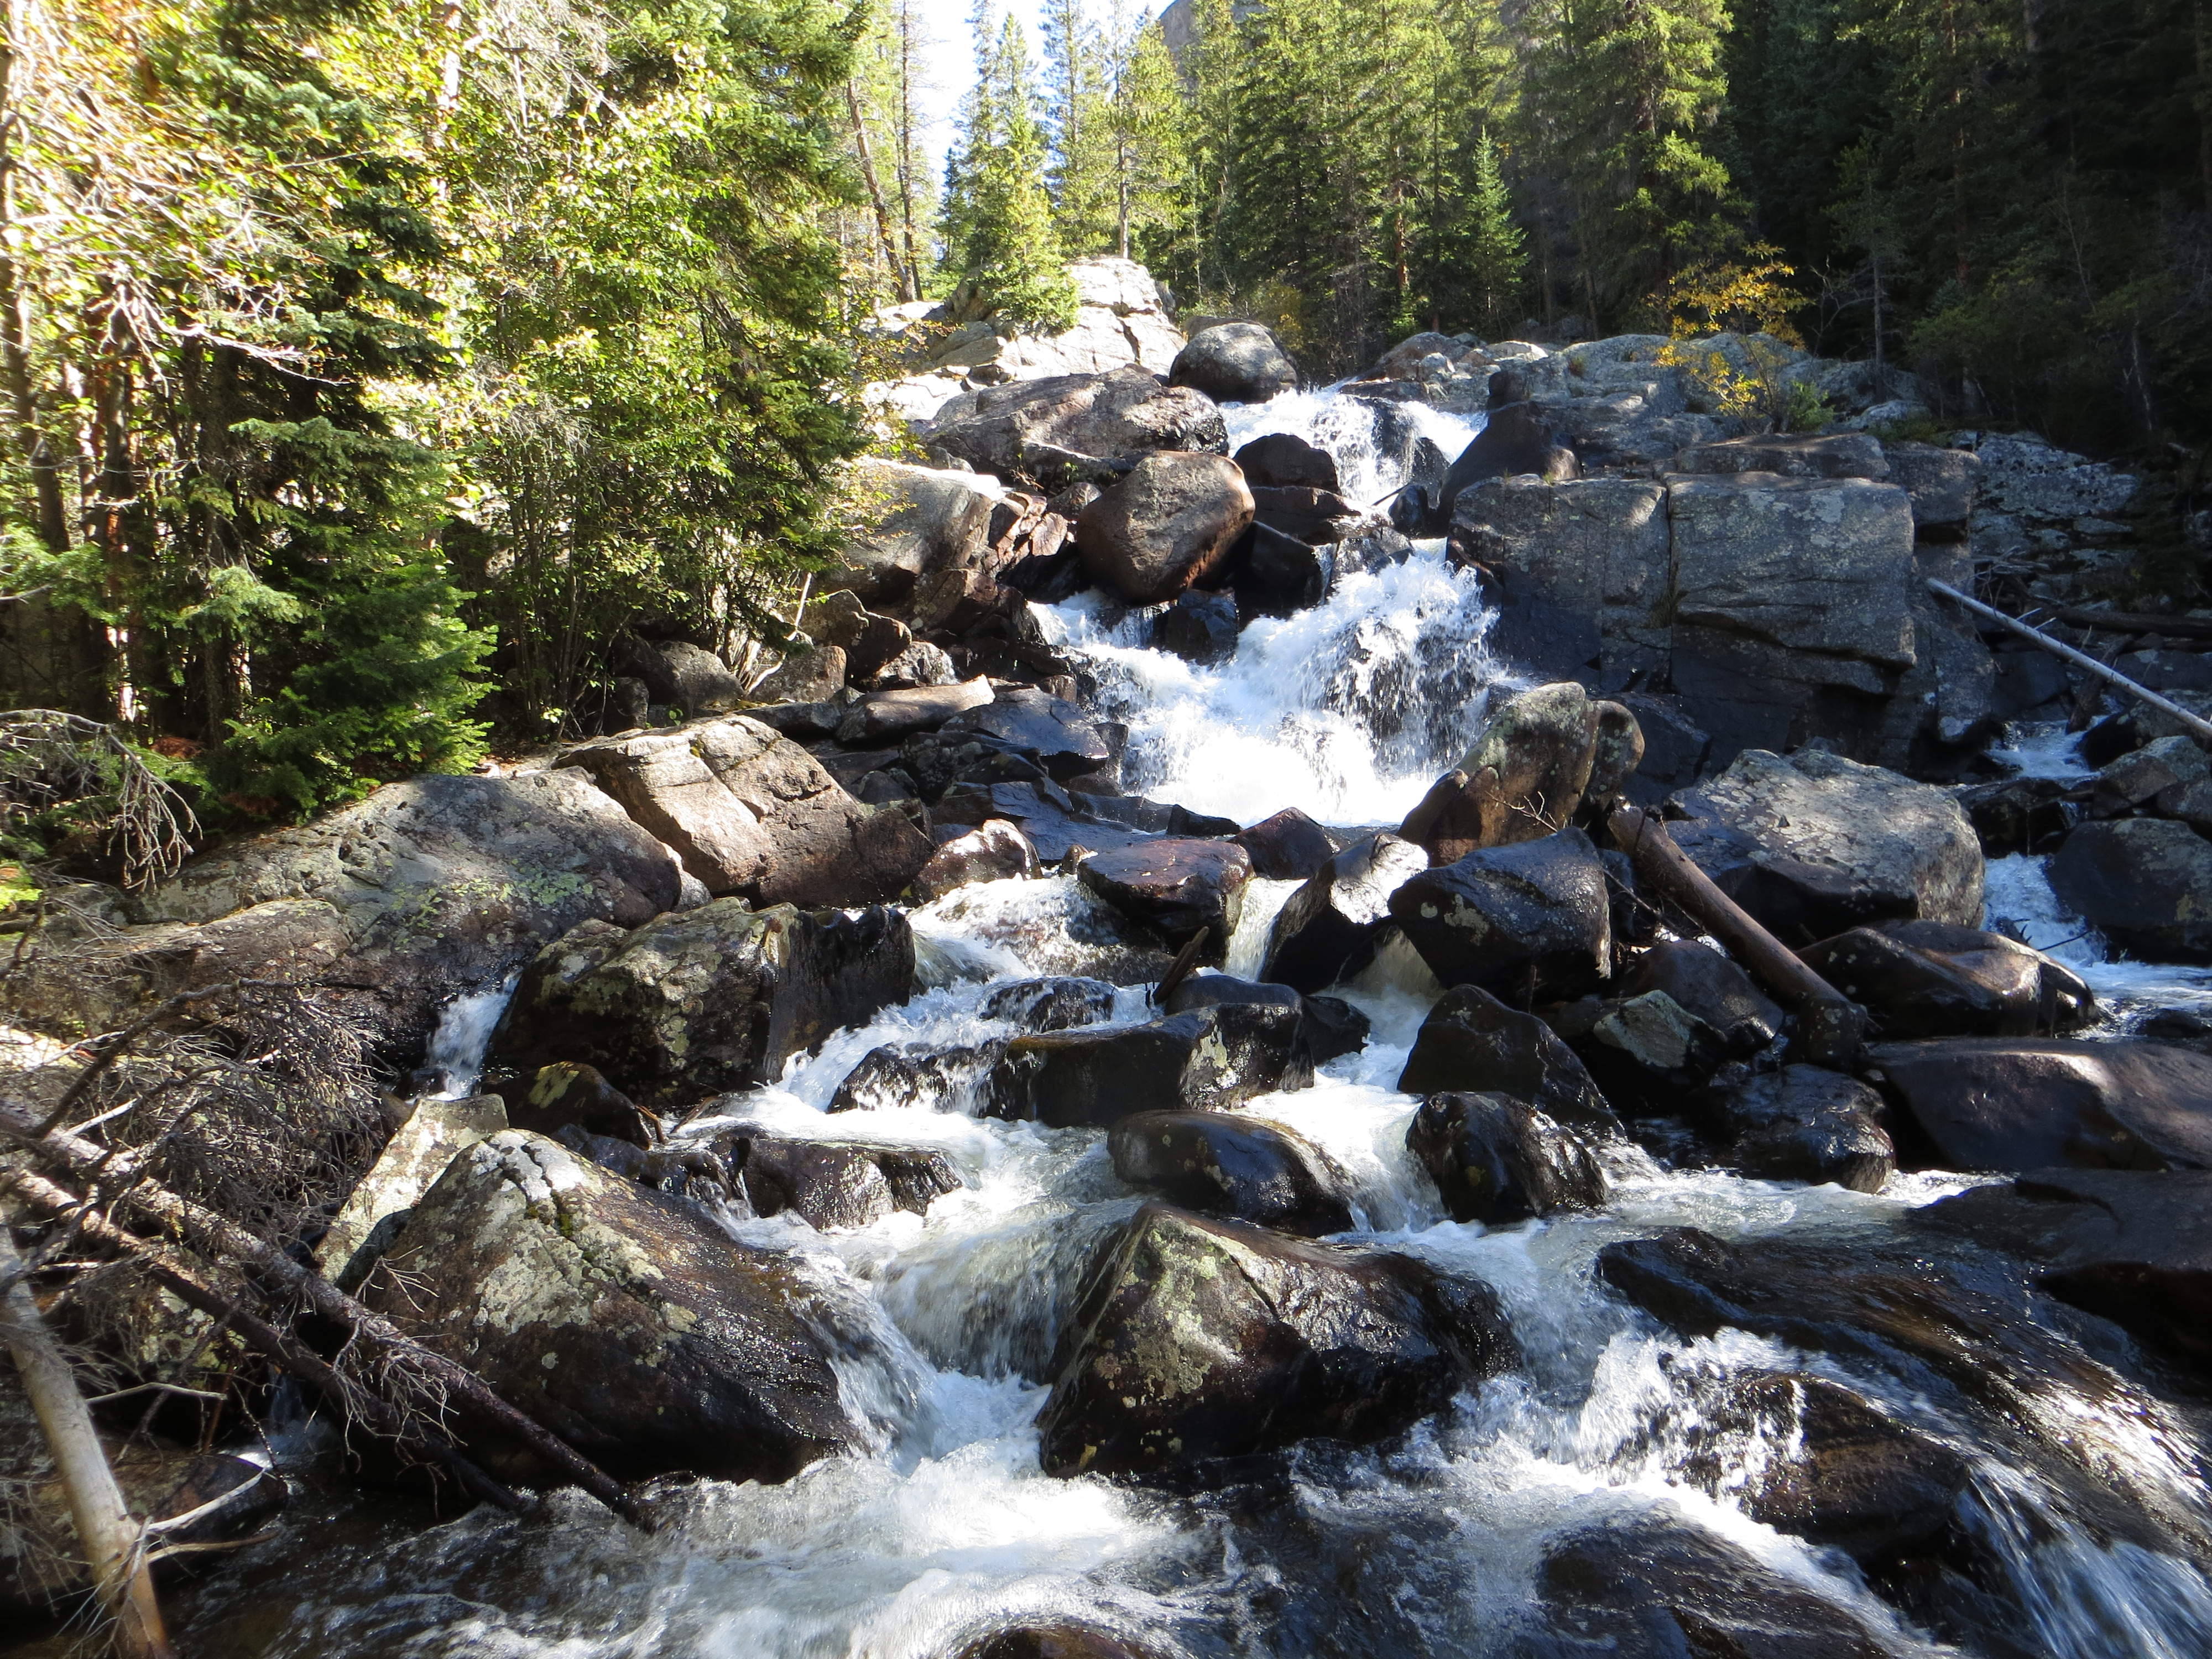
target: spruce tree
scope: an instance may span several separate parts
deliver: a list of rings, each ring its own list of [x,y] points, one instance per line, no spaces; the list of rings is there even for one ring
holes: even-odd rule
[[[1486,127],[1479,134],[1473,152],[1466,204],[1465,265],[1469,319],[1480,331],[1492,336],[1510,325],[1522,295],[1527,264],[1526,236],[1514,220],[1498,147]]]
[[[1158,24],[1153,21],[1124,34],[1114,55],[1115,76],[1108,112],[1111,144],[1115,252],[1129,258],[1134,246],[1148,259],[1166,256],[1183,234],[1191,209],[1188,194],[1189,126],[1183,91]]]
[[[993,21],[986,3],[976,7],[978,78],[965,103],[961,137],[948,161],[943,223],[948,264],[979,304],[1015,321],[1064,328],[1073,325],[1077,295],[1060,254],[1044,175],[1048,144],[1038,118],[1026,44],[1018,20],[1008,15],[992,33]]]
[[[1063,251],[1071,257],[1082,257],[1105,250],[1114,236],[1114,161],[1109,103],[1112,70],[1108,39],[1087,17],[1080,0],[1047,0],[1042,15],[1045,120],[1050,146],[1047,175],[1054,223]]]

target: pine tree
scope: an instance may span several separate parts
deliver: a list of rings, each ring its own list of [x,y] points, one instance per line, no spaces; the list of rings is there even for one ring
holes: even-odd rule
[[[979,0],[975,15],[978,77],[964,104],[962,136],[948,162],[943,223],[947,263],[980,304],[1014,320],[1063,328],[1073,325],[1077,308],[1076,291],[1060,256],[1044,177],[1047,146],[1037,117],[1026,42],[1018,21],[1009,15],[995,28],[987,0]]]
[[[1113,68],[1109,57],[1109,39],[1088,20],[1080,0],[1047,0],[1042,21],[1045,68],[1045,113],[1050,148],[1047,177],[1060,243],[1066,255],[1078,258],[1103,251],[1113,240],[1115,182],[1109,101]]]
[[[1474,149],[1466,208],[1465,265],[1470,319],[1485,333],[1492,334],[1510,325],[1522,291],[1527,264],[1526,235],[1514,221],[1498,148],[1486,127],[1480,132]]]
[[[1114,56],[1115,76],[1109,108],[1111,142],[1115,251],[1126,258],[1136,246],[1148,258],[1165,257],[1184,234],[1190,210],[1188,194],[1189,129],[1183,93],[1158,24],[1154,21],[1126,33]],[[1115,23],[1121,24],[1117,2]]]

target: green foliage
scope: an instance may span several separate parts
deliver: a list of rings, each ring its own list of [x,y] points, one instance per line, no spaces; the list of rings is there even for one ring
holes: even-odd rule
[[[979,9],[976,48],[979,77],[966,102],[960,139],[948,161],[943,224],[948,264],[980,305],[1015,320],[1061,329],[1073,325],[1078,308],[1076,292],[1060,256],[1045,181],[1046,137],[1038,121],[1025,40],[1018,21],[1008,15],[994,36],[988,7]]]

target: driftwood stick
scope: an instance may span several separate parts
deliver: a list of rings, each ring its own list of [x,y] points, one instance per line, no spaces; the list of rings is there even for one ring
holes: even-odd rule
[[[1839,1067],[1847,1065],[1860,1046],[1867,1024],[1866,1012],[1832,987],[1717,887],[1674,842],[1658,818],[1624,802],[1613,809],[1607,822],[1615,846],[1629,854],[1638,871],[1722,942],[1776,998],[1796,1012],[1806,1059],[1815,1064]]]
[[[2118,672],[2091,655],[2057,640],[2039,629],[1936,580],[1928,580],[1929,590],[1959,604],[2111,684],[2134,698],[2173,717],[2202,742],[2212,744],[2212,723]]]
[[[1174,992],[1193,970],[1199,955],[1211,936],[1210,927],[1201,927],[1182,947],[1165,975],[1152,993],[1149,999],[1155,1006],[1164,1006]]]
[[[141,1161],[135,1153],[110,1152],[59,1128],[40,1138],[31,1120],[11,1105],[0,1104],[0,1131],[64,1175],[100,1183],[144,1218],[190,1237],[204,1248],[265,1279],[374,1348],[410,1364],[550,1464],[560,1474],[643,1530],[651,1524],[619,1484],[569,1444],[506,1401],[471,1370],[411,1339],[386,1319],[245,1228],[153,1182],[141,1172]]]
[[[7,1218],[0,1212],[0,1279],[9,1281],[0,1297],[0,1335],[14,1357],[58,1474],[97,1595],[113,1621],[112,1643],[118,1659],[169,1659],[172,1654],[143,1544],[143,1529],[122,1496],[71,1367],[44,1323],[9,1232]]]
[[[343,1415],[404,1444],[447,1470],[465,1491],[515,1514],[531,1513],[532,1503],[495,1480],[449,1443],[416,1430],[392,1403],[349,1380],[306,1344],[211,1285],[172,1248],[125,1231],[65,1188],[27,1170],[0,1172],[0,1187],[13,1191],[21,1200],[87,1238],[136,1259],[179,1300],[223,1322],[241,1341],[321,1394]]]
[[[2212,640],[2212,619],[2190,617],[2162,617],[2150,614],[2100,611],[2077,607],[2065,607],[2057,611],[2057,620],[2068,625],[2101,631],[2136,635],[2158,635],[2165,637]]]

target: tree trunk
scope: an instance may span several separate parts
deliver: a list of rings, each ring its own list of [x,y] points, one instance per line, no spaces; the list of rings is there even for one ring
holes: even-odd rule
[[[70,1364],[41,1318],[4,1216],[0,1216],[0,1281],[8,1286],[0,1297],[0,1330],[15,1361],[66,1493],[76,1529],[100,1601],[113,1621],[113,1648],[119,1659],[170,1659],[170,1648],[142,1547],[143,1529],[125,1504]]]
[[[914,292],[909,271],[900,258],[894,237],[891,219],[878,179],[860,101],[851,77],[846,82],[847,100],[855,137],[858,161],[872,204],[882,252],[895,280],[900,301],[906,303],[917,297]]]

